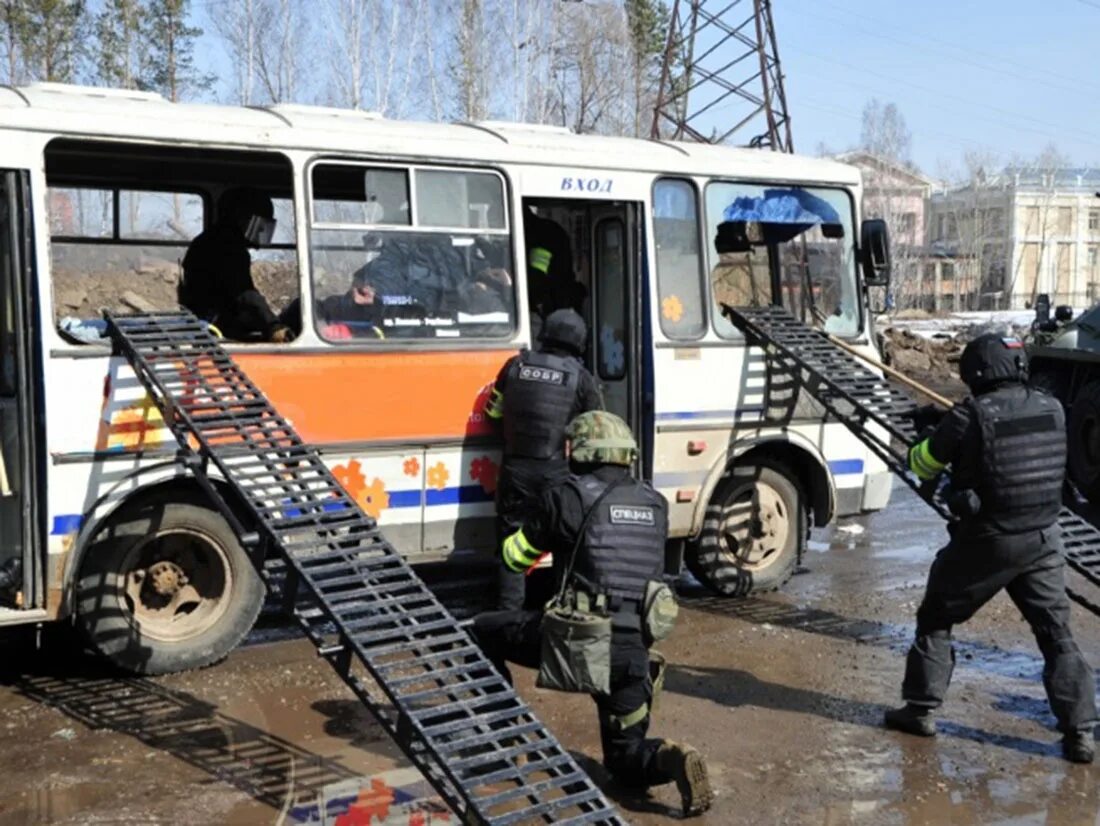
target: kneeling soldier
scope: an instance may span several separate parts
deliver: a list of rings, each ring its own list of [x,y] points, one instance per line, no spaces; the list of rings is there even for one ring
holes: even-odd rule
[[[598,711],[605,767],[620,784],[641,789],[676,781],[685,814],[701,813],[711,806],[712,794],[703,757],[694,748],[665,740],[646,739],[654,690],[648,649],[653,636],[652,594],[662,586],[667,525],[667,503],[650,486],[634,479],[629,470],[638,449],[629,427],[619,418],[604,411],[591,411],[574,418],[565,432],[572,476],[545,491],[523,528],[504,540],[504,562],[515,571],[530,571],[544,554],[551,553],[560,602],[567,591],[574,604],[592,607],[610,620],[609,660],[602,669],[607,689],[592,692]],[[505,660],[535,668],[543,666],[543,625],[550,611],[500,611],[481,614],[474,622],[474,636],[493,663],[510,680]]]

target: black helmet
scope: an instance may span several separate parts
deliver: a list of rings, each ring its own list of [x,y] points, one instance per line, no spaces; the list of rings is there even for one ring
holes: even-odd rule
[[[539,341],[546,345],[556,345],[578,356],[584,352],[587,335],[587,329],[584,321],[578,313],[571,309],[559,309],[550,314],[545,321],[539,336]]]
[[[273,201],[268,195],[250,187],[237,187],[223,191],[218,201],[218,223],[232,224],[238,227],[252,246],[260,246],[270,243],[276,225]]]
[[[1008,382],[1026,382],[1028,362],[1025,349],[1021,340],[1014,337],[1005,337],[990,333],[977,337],[968,344],[961,355],[959,371],[961,379],[968,385],[972,393],[976,394],[997,384]]]

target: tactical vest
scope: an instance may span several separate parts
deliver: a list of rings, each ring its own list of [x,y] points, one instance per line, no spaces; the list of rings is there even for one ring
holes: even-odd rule
[[[970,400],[969,404],[981,437],[979,468],[972,481],[981,503],[976,519],[980,527],[988,527],[998,532],[1013,533],[1048,528],[1056,521],[1061,506],[1066,464],[1066,440],[1064,411],[1060,403],[1048,395],[1016,385],[991,392]]]
[[[619,482],[598,504],[589,518],[572,567],[573,586],[591,594],[608,596],[615,626],[640,629],[641,607],[647,582],[661,579],[664,571],[664,555],[667,536],[667,511],[664,499],[645,483],[627,477]],[[578,493],[587,514],[610,483],[592,476],[572,477],[567,483]]]
[[[564,458],[564,431],[574,411],[578,388],[581,366],[575,358],[525,350],[512,362],[506,377],[503,408],[503,432],[506,455],[541,459]]]

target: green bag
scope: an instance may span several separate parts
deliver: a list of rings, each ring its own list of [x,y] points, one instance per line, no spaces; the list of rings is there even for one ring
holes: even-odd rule
[[[651,645],[665,639],[671,634],[678,616],[678,603],[672,589],[666,582],[652,580],[647,583],[643,602],[642,617],[642,626],[646,644]]]
[[[555,598],[547,607],[542,620],[540,667],[536,683],[538,687],[562,691],[606,695],[610,693],[612,623],[609,614],[592,610],[586,595],[568,592]]]
[[[587,513],[578,532],[569,562],[557,594],[546,606],[541,626],[540,666],[536,683],[538,687],[568,692],[608,695],[610,691],[612,625],[604,597],[592,597],[569,587],[576,555],[590,519],[605,496],[618,484],[618,480],[606,488]]]

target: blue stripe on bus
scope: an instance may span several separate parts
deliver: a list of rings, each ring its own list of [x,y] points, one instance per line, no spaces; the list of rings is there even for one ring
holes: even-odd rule
[[[712,410],[678,411],[658,413],[654,417],[658,422],[684,420],[693,420],[715,418],[734,418],[750,413],[760,413],[765,411],[764,405],[746,405],[736,409]]]
[[[54,515],[51,532],[51,535],[65,535],[76,532],[81,528],[83,521],[83,516],[79,514]]]
[[[864,471],[864,459],[842,459],[829,461],[828,466],[831,472],[835,475],[845,475],[862,474]]]
[[[488,494],[479,484],[470,486],[452,487],[441,490],[435,489],[425,490],[427,506],[452,504],[486,502],[494,500],[493,494]]]

